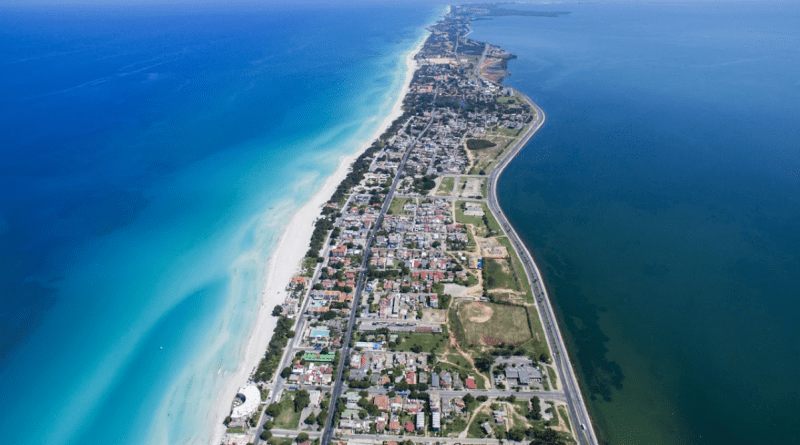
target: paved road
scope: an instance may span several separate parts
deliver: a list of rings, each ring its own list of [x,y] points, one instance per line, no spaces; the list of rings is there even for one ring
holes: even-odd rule
[[[536,117],[527,131],[492,172],[489,177],[489,206],[511,241],[525,268],[526,274],[533,289],[537,307],[545,329],[545,334],[550,347],[554,354],[554,363],[563,387],[578,442],[582,444],[597,444],[597,440],[576,378],[562,337],[552,309],[547,291],[542,283],[541,274],[530,253],[508,221],[498,202],[497,195],[497,183],[500,176],[510,162],[528,142],[545,122],[545,114],[536,104],[521,92],[516,92],[529,103],[536,112]],[[585,426],[585,431],[581,426]]]
[[[481,70],[485,60],[487,54],[491,46],[487,43],[485,43],[485,47],[477,64],[475,68],[475,72],[474,73],[476,77],[481,77]]]
[[[376,434],[364,435],[359,435],[345,434],[340,436],[343,440],[364,441],[374,442],[381,441],[396,441],[411,440],[416,443],[421,442],[425,443],[442,442],[467,444],[471,445],[492,444],[497,444],[501,443],[508,444],[525,444],[528,442],[518,442],[507,440],[501,441],[497,439],[489,438],[452,438],[431,436],[401,435],[380,435]],[[275,437],[295,437],[300,433],[295,430],[273,429],[271,431]],[[320,431],[314,432],[307,432],[312,440],[322,435]]]
[[[550,400],[563,402],[567,402],[567,398],[563,391],[527,391],[523,392],[494,390],[443,390],[429,389],[428,394],[434,393],[442,397],[462,397],[469,393],[475,397],[482,395],[492,398],[499,397],[507,397],[513,395],[519,400],[527,400],[537,395],[541,400]],[[380,388],[371,387],[366,390],[371,394],[385,394],[387,390]]]
[[[404,171],[407,161],[419,140],[428,131],[436,116],[434,112],[431,116],[426,126],[408,147],[401,161],[389,191],[386,196],[375,224],[371,231],[366,243],[358,280],[354,295],[350,317],[341,352],[341,359],[339,364],[331,399],[329,414],[324,426],[324,432],[321,439],[321,445],[327,445],[331,442],[333,435],[333,417],[335,413],[335,406],[343,391],[343,371],[347,366],[347,360],[350,350],[350,342],[353,330],[360,307],[360,301],[366,281],[366,272],[373,241],[389,208],[397,186],[400,182],[405,173]],[[437,84],[432,102],[435,103],[440,88]]]

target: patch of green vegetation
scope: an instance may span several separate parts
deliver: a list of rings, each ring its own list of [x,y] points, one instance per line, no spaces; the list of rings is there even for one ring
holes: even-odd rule
[[[455,177],[443,177],[436,193],[439,196],[447,196],[451,195],[455,187]]]
[[[291,438],[281,438],[274,436],[267,441],[271,445],[292,445],[295,439]]]
[[[280,414],[274,418],[274,422],[275,428],[284,429],[296,429],[299,423],[301,412],[295,412],[294,405],[294,392],[285,391],[279,404],[280,408]]]
[[[558,413],[564,421],[565,424],[568,430],[572,431],[570,420],[565,406],[561,405],[557,407],[557,409]]]
[[[388,210],[388,213],[394,215],[398,215],[403,212],[403,208],[406,203],[410,198],[394,197],[392,201]]]
[[[550,391],[550,386],[547,380],[543,380],[542,382],[542,386],[544,391]]]
[[[557,387],[557,378],[555,370],[551,367],[550,366],[546,366],[548,373],[549,378],[552,385],[554,389]]]
[[[461,367],[466,368],[472,368],[469,362],[466,358],[459,354],[452,353],[446,355],[445,358],[447,361]]]
[[[519,103],[519,99],[517,95],[516,94],[512,96],[499,96],[495,99],[498,103],[507,104],[511,103],[509,104]]]
[[[449,326],[452,331],[455,338],[456,342],[463,345],[466,344],[466,334],[460,319],[457,314],[458,310],[456,304],[451,304],[448,315]]]
[[[498,234],[502,234],[503,233],[502,229],[500,225],[497,221],[494,216],[490,211],[486,203],[484,201],[483,206],[485,217],[485,223],[489,230],[493,231]]]
[[[543,355],[550,356],[549,349],[545,341],[546,337],[545,338],[543,327],[539,318],[537,309],[532,306],[526,306],[529,326],[530,329],[533,334],[533,337],[530,348],[531,352],[540,357]]]
[[[529,282],[521,261],[512,246],[510,240],[506,237],[498,237],[497,240],[504,246],[505,246],[512,260],[514,268],[515,275],[519,283],[519,289],[526,291],[524,299],[530,303],[534,303],[532,289]]]
[[[467,148],[471,150],[477,150],[494,147],[496,144],[488,140],[484,139],[467,139]]]
[[[558,426],[559,424],[559,415],[558,411],[555,407],[551,405],[550,410],[550,411],[553,416],[549,423],[550,426]]]
[[[517,401],[513,403],[517,412],[517,413],[523,417],[527,417],[529,412],[528,403],[527,401]]]
[[[243,434],[246,432],[244,428],[242,427],[236,427],[234,428],[228,428],[226,429],[226,433],[231,434]]]
[[[503,289],[519,290],[518,286],[509,262],[503,259],[484,258],[483,263],[483,276],[488,290]]]
[[[451,434],[458,434],[464,431],[467,427],[466,421],[461,417],[459,417],[450,422],[444,425],[443,431],[443,436],[447,437]]]
[[[434,333],[406,333],[404,334],[399,334],[395,350],[403,352],[412,352],[419,353],[424,352],[438,354],[446,348],[448,337],[443,333],[438,334]]]
[[[475,417],[469,426],[467,436],[469,438],[483,438],[487,436],[481,425],[485,422],[490,421],[491,417],[487,414],[483,413],[478,413]]]
[[[494,133],[501,135],[507,136],[514,137],[518,136],[521,130],[513,129],[502,127],[495,127],[490,130]]]
[[[487,181],[483,181],[481,187],[482,198],[488,198],[488,179]]]
[[[462,207],[466,201],[457,201],[456,204],[456,222],[464,224],[470,224],[480,228],[486,227],[485,226],[482,218],[473,216],[468,216],[464,215],[464,210]]]
[[[510,345],[520,345],[531,339],[531,333],[525,307],[520,306],[504,305],[489,303],[472,302],[461,306],[459,320],[463,327],[466,346],[487,345],[491,346],[503,344]],[[485,319],[486,315],[490,315],[489,320]]]

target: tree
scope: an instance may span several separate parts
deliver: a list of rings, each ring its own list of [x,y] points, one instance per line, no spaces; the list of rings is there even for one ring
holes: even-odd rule
[[[328,410],[323,408],[317,416],[317,423],[320,427],[324,427],[327,420],[328,414]]]
[[[369,403],[366,407],[367,412],[372,416],[376,416],[380,415],[380,411],[378,407],[378,406],[373,403]]]
[[[282,311],[282,306],[280,305],[276,305],[273,310],[272,312],[272,316],[280,316],[280,315]]]
[[[281,407],[279,403],[271,403],[266,410],[267,414],[274,418],[280,415],[281,411]]]
[[[307,433],[303,432],[301,432],[296,438],[296,442],[299,443],[301,443],[309,440],[309,436]]]
[[[477,401],[481,402],[485,402],[489,399],[488,398],[486,395],[479,395],[476,399]]]
[[[317,422],[315,421],[317,420],[315,414],[312,412],[304,421],[305,424],[310,425],[312,425]]]
[[[489,354],[481,354],[475,358],[475,366],[479,371],[484,372],[490,372],[491,367],[494,363],[495,357]]]
[[[310,404],[310,397],[308,391],[302,389],[297,392],[294,401],[294,409],[296,413],[301,411]]]
[[[280,375],[285,379],[288,378],[291,374],[291,369],[290,367],[286,367],[281,371]]]
[[[465,403],[466,404],[470,404],[474,402],[475,400],[475,399],[471,394],[467,393],[463,398],[463,400]]]
[[[515,427],[508,431],[507,436],[508,439],[514,441],[523,441],[526,437],[526,429],[519,427]]]
[[[529,412],[527,417],[532,420],[541,420],[541,411],[540,400],[538,396],[534,396],[531,400],[531,404],[532,408]]]
[[[263,430],[260,435],[260,439],[265,441],[269,440],[272,436],[272,435],[271,431],[267,430]]]

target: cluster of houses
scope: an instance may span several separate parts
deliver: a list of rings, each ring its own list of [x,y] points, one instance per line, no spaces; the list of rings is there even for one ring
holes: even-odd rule
[[[322,213],[336,216],[334,226],[317,258],[310,258],[305,270],[287,285],[287,297],[276,311],[293,318],[301,317],[292,350],[288,351],[295,359],[281,373],[290,389],[303,387],[311,393],[312,407],[319,407],[320,393],[316,388],[331,388],[338,366],[346,366],[347,382],[361,382],[344,394],[346,404],[337,427],[340,433],[404,434],[419,431],[440,431],[443,422],[466,413],[465,401],[459,396],[443,396],[453,392],[479,390],[474,376],[433,365],[429,352],[399,352],[394,350],[402,336],[443,332],[441,323],[427,321],[423,311],[441,309],[441,284],[466,282],[470,276],[466,269],[481,267],[475,258],[508,255],[503,246],[482,246],[472,255],[465,256],[465,248],[472,240],[464,225],[455,222],[452,199],[427,195],[436,176],[467,173],[472,162],[465,145],[466,137],[482,137],[497,128],[521,130],[533,117],[526,105],[500,106],[498,98],[513,105],[512,92],[493,83],[470,76],[453,53],[455,39],[466,32],[466,18],[452,14],[443,22],[439,23],[417,57],[420,66],[412,82],[405,106],[415,111],[390,138],[384,139],[359,183],[352,187],[346,200],[327,204]],[[529,388],[542,379],[540,370],[529,363],[506,367],[494,379],[508,388]],[[359,310],[356,337],[350,356],[337,363],[351,310]],[[400,205],[382,216],[383,198],[397,176],[395,195]],[[359,308],[352,308],[363,264],[368,270]],[[483,217],[484,205],[466,202],[464,216]],[[502,425],[506,414],[501,409],[494,412],[495,425]],[[367,382],[372,388],[368,398],[352,389],[363,388]],[[410,397],[416,388],[428,395],[424,400]],[[492,47],[488,55],[503,58],[503,51]],[[367,251],[368,241],[374,230],[375,236]],[[235,440],[241,436],[229,435],[225,440]],[[397,174],[404,161],[404,171]]]

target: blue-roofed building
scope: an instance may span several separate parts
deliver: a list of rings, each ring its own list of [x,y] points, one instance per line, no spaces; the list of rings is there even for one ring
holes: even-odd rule
[[[316,338],[327,338],[329,335],[329,330],[325,328],[316,328],[310,331],[309,337]]]

